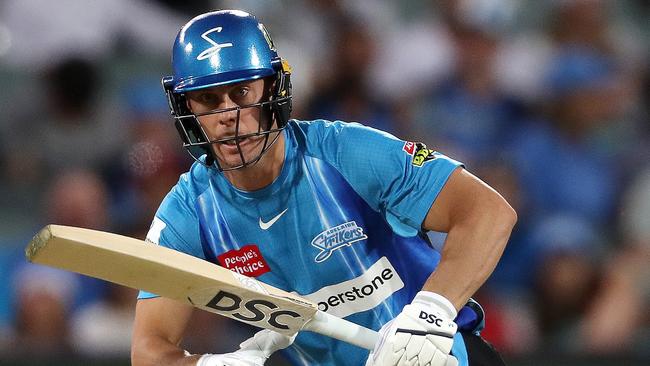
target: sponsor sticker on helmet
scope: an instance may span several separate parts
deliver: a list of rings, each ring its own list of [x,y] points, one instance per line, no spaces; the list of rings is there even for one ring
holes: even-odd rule
[[[419,167],[421,167],[423,164],[436,158],[434,150],[428,149],[426,145],[420,142],[412,142],[406,141],[402,149],[408,154],[412,156],[412,165]]]
[[[220,264],[224,267],[242,275],[250,277],[257,277],[270,271],[268,264],[262,256],[257,245],[252,244],[248,244],[237,250],[232,250],[222,254],[217,257]]]

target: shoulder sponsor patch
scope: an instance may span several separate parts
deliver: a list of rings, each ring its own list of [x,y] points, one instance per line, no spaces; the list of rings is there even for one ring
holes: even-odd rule
[[[329,258],[334,251],[350,245],[356,242],[367,238],[363,231],[363,228],[358,226],[355,221],[350,221],[334,227],[329,228],[320,233],[311,241],[311,245],[321,250],[316,256],[314,260],[318,263],[322,262]]]
[[[372,309],[390,297],[394,293],[404,287],[404,283],[395,269],[386,257],[382,257],[360,276],[350,280],[329,286],[324,287],[314,293],[302,296],[318,304],[319,311],[320,310],[339,317],[345,317],[357,313]]]
[[[435,159],[435,151],[427,148],[426,144],[419,142],[414,142],[406,141],[402,149],[408,154],[412,156],[412,165],[420,167],[428,161]]]
[[[224,267],[242,275],[250,277],[257,277],[271,270],[263,257],[257,245],[252,244],[248,244],[237,250],[232,250],[219,255],[217,258],[220,264]]]
[[[406,141],[402,149],[410,155],[413,155],[413,153],[415,150],[415,142]]]

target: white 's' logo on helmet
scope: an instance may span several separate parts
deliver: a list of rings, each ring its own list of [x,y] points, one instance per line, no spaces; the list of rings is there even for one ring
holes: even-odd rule
[[[210,57],[216,53],[222,48],[230,47],[234,45],[230,42],[226,43],[218,43],[208,37],[209,34],[216,32],[221,32],[222,27],[216,27],[205,32],[200,36],[212,45],[211,47],[203,51],[197,56],[197,60],[203,60]]]

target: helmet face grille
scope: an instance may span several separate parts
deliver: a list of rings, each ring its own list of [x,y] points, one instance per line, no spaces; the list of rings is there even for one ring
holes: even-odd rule
[[[263,155],[277,140],[286,123],[280,126],[273,110],[273,106],[286,101],[291,97],[286,97],[244,106],[215,110],[199,114],[190,114],[175,116],[176,126],[183,141],[183,146],[195,160],[207,166],[216,168],[221,171],[225,171],[239,169],[253,164],[260,160]],[[236,112],[235,132],[233,136],[214,140],[209,138],[202,126],[198,117],[215,114],[232,112]],[[250,108],[258,109],[260,123],[256,132],[240,134],[240,119],[241,111]],[[236,146],[239,154],[239,162],[235,164],[223,162],[215,152],[214,145],[229,144]],[[257,153],[250,157],[246,158],[240,144],[246,138],[263,137],[263,142]]]
[[[245,12],[228,10],[207,13],[193,18],[179,32],[174,45],[172,59],[174,75],[163,79],[163,85],[175,124],[184,146],[193,158],[206,165],[223,171],[237,169],[254,164],[274,143],[290,118],[292,96],[290,77],[291,70],[287,63],[279,58],[272,40],[265,27],[253,16]],[[189,91],[269,77],[273,81],[274,86],[269,99],[258,103],[226,109],[211,111],[197,115],[188,110],[185,93]],[[235,135],[226,139],[211,141],[202,127],[198,117],[210,114],[224,113],[233,111],[237,114]],[[240,113],[242,109],[257,108],[260,114],[260,125],[257,132],[239,136]],[[225,144],[236,145],[239,152],[240,160],[239,164],[223,164],[215,153],[215,144]],[[246,159],[240,146],[240,142],[249,137],[264,137],[259,153]]]

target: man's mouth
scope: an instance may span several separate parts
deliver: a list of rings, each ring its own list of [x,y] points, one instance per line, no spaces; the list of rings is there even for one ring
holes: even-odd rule
[[[228,140],[221,143],[230,146],[236,146],[237,144],[236,140],[235,139],[229,140]],[[240,143],[241,143],[246,139],[239,139]]]
[[[240,145],[246,142],[250,139],[249,137],[241,138],[242,137],[237,138],[231,137],[232,138],[222,139],[225,140],[220,143],[225,145],[232,146],[236,146],[237,144],[238,141]]]
[[[232,149],[238,147],[236,146],[242,147],[250,145],[259,140],[259,139],[254,136],[250,136],[248,137],[243,137],[223,139],[223,141],[219,143],[229,149]]]

